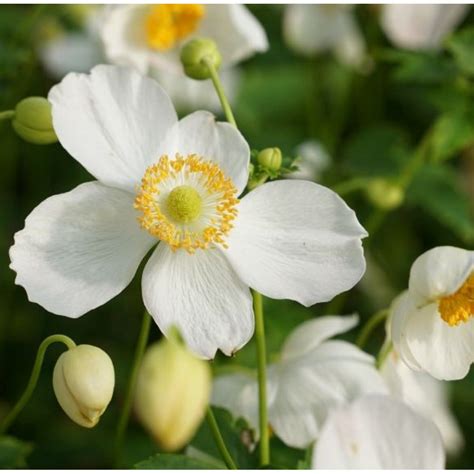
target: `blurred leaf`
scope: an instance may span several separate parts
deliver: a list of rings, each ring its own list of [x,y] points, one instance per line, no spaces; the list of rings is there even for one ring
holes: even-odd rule
[[[286,446],[278,437],[273,436],[270,440],[271,460],[272,466],[278,469],[305,469],[310,467],[300,467],[301,466],[306,466],[305,459],[305,452],[306,451]]]
[[[474,27],[468,27],[452,35],[447,42],[447,48],[453,55],[456,62],[462,71],[469,75],[474,75]]]
[[[0,439],[0,468],[5,469],[23,468],[27,467],[26,459],[33,449],[31,444],[20,440],[10,436],[2,436]]]
[[[243,419],[234,420],[231,415],[227,410],[216,407],[212,407],[213,412],[226,445],[232,457],[240,469],[250,469],[258,467],[258,461],[256,451],[251,452],[249,448],[243,441],[250,430]],[[209,455],[217,459],[221,459],[221,455],[216,445],[212,434],[207,423],[204,422],[193,439],[190,444],[192,447]]]
[[[193,458],[182,454],[156,454],[148,459],[137,463],[134,467],[137,469],[194,469],[199,470],[208,469],[212,470],[216,469],[220,469],[220,466],[198,459]]]
[[[469,198],[463,191],[460,186],[457,175],[446,166],[436,165],[425,165],[417,174],[411,185],[407,191],[407,202],[417,205],[447,227],[465,241],[471,243],[474,239],[474,219],[469,208]]]

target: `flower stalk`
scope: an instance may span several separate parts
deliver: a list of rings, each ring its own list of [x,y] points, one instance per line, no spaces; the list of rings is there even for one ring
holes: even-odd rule
[[[49,336],[43,340],[38,349],[36,357],[30,377],[26,388],[22,395],[13,408],[0,425],[0,435],[6,432],[19,414],[28,403],[36,387],[41,371],[46,351],[50,345],[57,342],[62,343],[69,349],[76,347],[75,342],[67,336],[59,334]]]
[[[206,419],[212,434],[217,447],[228,469],[234,470],[238,469],[229,451],[228,450],[218,426],[217,422],[213,413],[211,407],[208,407],[206,414]]]
[[[3,120],[8,120],[14,117],[15,113],[14,110],[8,110],[0,112],[0,121]]]
[[[388,311],[386,308],[375,313],[365,324],[361,330],[357,338],[356,343],[358,347],[362,349],[366,346],[367,342],[373,331],[376,327],[387,319],[388,315]]]

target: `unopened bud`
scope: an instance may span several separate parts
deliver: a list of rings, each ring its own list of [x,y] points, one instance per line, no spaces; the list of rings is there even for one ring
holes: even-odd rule
[[[210,78],[211,74],[207,62],[213,65],[216,70],[220,67],[221,61],[221,56],[216,44],[213,40],[205,38],[197,38],[190,41],[183,46],[180,57],[186,75],[197,80],[205,80]]]
[[[26,141],[31,143],[40,145],[53,143],[58,140],[53,127],[51,109],[51,105],[47,99],[42,97],[29,97],[20,101],[15,108],[15,115],[12,120],[12,125],[17,134]]]
[[[395,209],[401,205],[404,199],[404,192],[402,187],[387,180],[382,178],[376,178],[369,183],[366,191],[369,199],[376,207],[387,210]]]
[[[115,380],[113,363],[110,358],[104,351],[97,347],[89,345],[79,345],[63,353],[58,359],[53,374],[53,386],[56,397],[63,410],[74,422],[84,427],[91,428],[95,426],[106,409],[112,397],[113,393]]]
[[[136,413],[143,424],[162,448],[167,451],[175,451],[180,449],[189,442],[203,419],[209,401],[211,386],[211,373],[207,362],[196,358],[178,341],[170,339],[165,339],[150,346],[145,355],[140,369],[136,388],[135,403]]]
[[[275,148],[267,148],[259,152],[257,156],[257,160],[260,165],[272,171],[277,171],[280,169],[282,162],[282,154],[279,148],[273,147]]]

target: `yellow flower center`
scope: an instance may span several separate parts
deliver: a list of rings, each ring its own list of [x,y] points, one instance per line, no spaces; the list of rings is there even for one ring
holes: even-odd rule
[[[438,309],[442,319],[451,326],[455,326],[463,322],[467,322],[470,318],[474,316],[474,273],[472,273],[458,290],[454,293],[440,299],[438,303]]]
[[[147,43],[150,48],[161,51],[165,51],[171,48],[178,42],[184,39],[196,30],[205,12],[205,6],[196,4],[160,4],[152,6],[150,12],[146,18],[146,33]]]
[[[206,249],[212,244],[218,244],[227,248],[224,238],[233,227],[232,222],[237,214],[237,191],[232,182],[214,162],[206,161],[194,154],[184,157],[178,154],[171,160],[167,155],[161,156],[157,163],[147,169],[142,179],[141,186],[135,200],[134,206],[141,214],[138,219],[141,227],[157,238],[169,244],[173,250],[183,249],[192,254],[198,249]]]

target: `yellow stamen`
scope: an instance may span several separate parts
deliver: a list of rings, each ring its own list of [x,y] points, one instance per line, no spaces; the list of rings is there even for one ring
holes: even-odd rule
[[[463,322],[467,322],[470,318],[474,316],[474,273],[472,273],[466,280],[462,286],[454,293],[440,299],[438,303],[438,309],[442,319],[451,326],[455,326]]]
[[[178,42],[184,39],[196,30],[205,12],[205,6],[196,4],[159,4],[151,7],[151,10],[146,19],[146,34],[147,42],[149,47],[160,51],[165,51],[171,48]]]
[[[237,214],[237,191],[230,179],[226,177],[217,164],[207,161],[194,154],[184,157],[178,154],[171,160],[167,155],[161,156],[157,163],[149,167],[144,174],[139,192],[136,197],[134,207],[142,213],[138,219],[141,226],[158,239],[168,243],[173,250],[182,248],[192,254],[197,249],[206,249],[212,244],[219,244],[227,248],[224,238],[233,227],[232,222]]]

